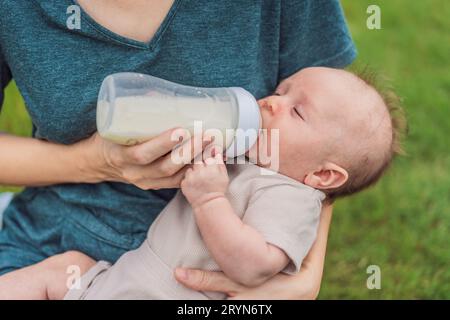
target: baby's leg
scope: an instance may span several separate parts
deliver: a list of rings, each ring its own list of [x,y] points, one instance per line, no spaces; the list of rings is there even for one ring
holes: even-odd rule
[[[71,274],[67,273],[69,266],[78,266],[81,275],[90,269],[96,262],[89,257],[79,252],[74,251],[70,251],[63,254],[53,256],[37,264],[12,272],[0,277],[0,300],[14,300],[18,299],[35,300],[53,300],[62,299],[68,291],[67,281]]]

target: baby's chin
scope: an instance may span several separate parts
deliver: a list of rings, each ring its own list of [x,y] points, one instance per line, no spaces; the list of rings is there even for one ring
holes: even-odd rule
[[[279,160],[280,156],[277,154],[272,156],[271,151],[265,142],[265,138],[261,138],[262,134],[260,134],[257,141],[245,154],[249,161],[263,168],[278,172],[279,170]]]
[[[282,150],[278,151],[281,153],[272,156],[268,151],[267,147],[262,141],[258,139],[258,142],[251,148],[246,152],[246,156],[250,162],[264,168],[286,176],[298,181],[298,182],[303,183],[304,180],[299,169],[298,164],[296,164],[291,161],[283,161],[283,159],[289,159],[291,155],[283,155]],[[261,154],[258,150],[262,150]]]
[[[264,129],[266,129],[264,125],[265,124],[264,117],[263,118],[261,111],[260,114],[260,122],[259,128],[258,137],[255,143],[245,154],[245,156],[251,160],[256,164],[256,157],[258,149],[258,146],[262,143],[263,139],[261,138],[263,133]]]

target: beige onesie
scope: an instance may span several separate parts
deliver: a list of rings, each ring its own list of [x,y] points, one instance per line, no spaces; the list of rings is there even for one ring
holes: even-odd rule
[[[180,190],[161,213],[152,225],[144,242],[138,249],[126,253],[113,265],[103,261],[99,262],[82,277],[78,287],[69,290],[64,299],[224,299],[226,295],[210,292],[198,292],[185,288],[174,279],[173,272],[176,267],[186,267],[217,271],[221,270],[207,250],[195,221],[192,209]],[[284,250],[291,261],[284,271],[289,274],[297,273],[302,261],[314,242],[316,236],[322,201],[325,197],[324,193],[307,186],[280,174],[266,175],[267,171],[251,163],[227,165],[230,181],[227,196],[237,215],[248,225],[259,231],[268,242]]]

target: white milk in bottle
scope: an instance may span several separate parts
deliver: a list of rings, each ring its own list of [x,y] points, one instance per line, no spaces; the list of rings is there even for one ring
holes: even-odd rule
[[[228,157],[235,157],[243,154],[255,143],[260,127],[260,117],[258,104],[252,95],[244,89],[235,87],[227,88],[204,88],[185,86],[148,75],[133,73],[117,73],[105,78],[100,90],[97,107],[97,125],[99,133],[102,137],[113,142],[125,145],[129,145],[146,141],[171,128],[182,127],[194,134],[194,127],[203,131],[215,129],[220,131],[224,148]]]

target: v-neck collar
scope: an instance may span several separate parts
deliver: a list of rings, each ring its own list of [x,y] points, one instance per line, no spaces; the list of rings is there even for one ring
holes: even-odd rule
[[[72,3],[80,7],[82,19],[103,34],[112,40],[117,41],[123,44],[145,49],[153,50],[159,41],[164,32],[167,28],[175,14],[179,4],[181,0],[175,0],[162,22],[153,36],[150,40],[146,42],[140,41],[123,36],[116,33],[101,25],[86,12],[81,5],[79,5],[77,0],[71,0]]]
[[[101,25],[90,16],[76,0],[59,0],[55,2],[46,0],[33,0],[37,2],[47,16],[51,17],[53,22],[54,22],[61,27],[67,28],[66,24],[69,16],[68,9],[71,5],[75,5],[80,8],[81,16],[81,22],[82,26],[80,30],[69,30],[72,32],[93,36],[90,32],[83,30],[83,23],[88,25],[97,32],[101,38],[106,38],[119,44],[129,46],[140,49],[154,50],[173,19],[182,0],[175,0],[164,19],[151,39],[147,42],[140,41],[123,36],[116,33]]]

